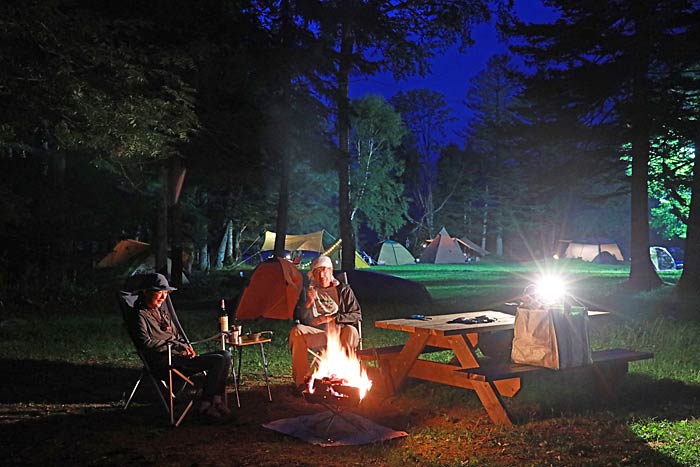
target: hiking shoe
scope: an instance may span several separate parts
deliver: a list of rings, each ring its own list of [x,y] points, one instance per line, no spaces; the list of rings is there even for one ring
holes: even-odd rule
[[[223,416],[226,417],[230,417],[232,414],[231,410],[222,402],[223,403],[218,403],[211,406]]]

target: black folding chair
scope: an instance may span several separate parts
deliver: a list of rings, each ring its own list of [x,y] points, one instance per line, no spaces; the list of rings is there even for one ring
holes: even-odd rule
[[[142,370],[125,403],[123,410],[127,410],[143,379],[147,377],[154,387],[170,420],[170,424],[177,428],[193,406],[194,400],[190,399],[182,410],[177,415],[175,409],[175,399],[188,387],[195,390],[196,386],[190,375],[187,375],[172,365],[172,345],[168,344],[167,348],[168,362],[166,368],[152,368],[137,344],[136,323],[138,311],[135,307],[138,296],[139,285],[142,275],[135,275],[127,283],[127,290],[119,291],[117,299],[127,332],[142,363]],[[173,323],[186,343],[190,345],[194,345],[208,341],[221,338],[221,334],[217,334],[209,338],[195,342],[190,342],[185,333],[180,323],[169,295],[164,303]]]

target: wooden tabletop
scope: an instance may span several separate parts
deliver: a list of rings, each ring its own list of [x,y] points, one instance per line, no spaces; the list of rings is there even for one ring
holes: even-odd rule
[[[431,334],[445,336],[510,330],[514,328],[515,315],[491,310],[483,310],[443,315],[425,315],[425,320],[405,318],[375,321],[375,327],[413,333],[417,330],[429,330]],[[492,322],[472,324],[454,323],[447,323],[457,318],[475,318],[485,316],[496,320]],[[608,312],[596,311],[588,311],[589,316],[598,316],[610,314]]]
[[[406,318],[375,321],[375,327],[402,331],[412,333],[419,329],[422,330],[429,330],[431,334],[448,336],[480,332],[489,332],[513,329],[515,316],[500,312],[489,310],[482,311],[466,312],[444,315],[426,315],[424,320]],[[459,318],[475,318],[481,316],[485,316],[497,320],[493,322],[473,324],[453,323],[447,322]]]

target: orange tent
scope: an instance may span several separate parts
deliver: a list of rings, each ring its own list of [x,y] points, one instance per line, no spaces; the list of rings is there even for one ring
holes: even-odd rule
[[[275,319],[292,320],[295,307],[303,286],[303,280],[302,275],[294,264],[288,260],[274,257],[258,265],[254,271],[249,284],[244,291],[236,311],[235,320],[248,320],[261,317]]]
[[[97,265],[98,268],[105,268],[118,266],[130,262],[135,256],[144,255],[150,251],[150,244],[130,239],[126,239],[117,243],[111,252],[101,259]]]

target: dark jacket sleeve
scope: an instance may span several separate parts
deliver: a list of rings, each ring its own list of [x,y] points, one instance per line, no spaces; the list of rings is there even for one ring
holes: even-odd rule
[[[146,310],[139,310],[136,322],[135,337],[137,345],[141,350],[153,352],[166,352],[168,343],[172,344],[175,351],[183,351],[185,346],[178,335],[176,330],[170,322],[172,331],[162,331],[157,322]]]
[[[351,324],[362,320],[362,315],[360,305],[355,296],[350,286],[346,284],[341,283],[337,286],[339,298],[339,310],[337,318],[337,323],[342,324]]]
[[[311,309],[307,309],[306,306],[307,289],[308,288],[304,287],[300,295],[295,308],[294,313],[294,319],[305,325],[310,326],[314,318]]]

